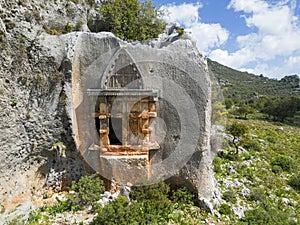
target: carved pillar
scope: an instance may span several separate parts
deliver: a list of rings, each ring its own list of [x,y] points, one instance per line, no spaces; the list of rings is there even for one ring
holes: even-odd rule
[[[109,120],[107,116],[107,105],[104,103],[100,103],[99,107],[99,111],[100,129],[99,131],[100,135],[100,147],[104,147],[110,144],[109,141],[109,136],[108,138],[109,130]]]

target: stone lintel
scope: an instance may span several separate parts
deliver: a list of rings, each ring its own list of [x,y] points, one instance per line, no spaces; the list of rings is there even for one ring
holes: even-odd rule
[[[153,100],[156,101],[159,93],[158,90],[140,89],[87,89],[87,94],[90,96],[131,96],[138,97],[136,96],[147,97],[151,96],[155,99]]]

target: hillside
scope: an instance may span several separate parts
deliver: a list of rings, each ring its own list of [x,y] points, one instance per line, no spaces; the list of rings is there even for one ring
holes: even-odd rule
[[[234,148],[226,141],[223,149],[214,160],[215,176],[220,186],[222,194],[222,202],[219,209],[222,215],[222,221],[227,221],[226,224],[234,224],[238,221],[247,222],[242,224],[299,224],[300,220],[299,215],[300,190],[292,189],[290,181],[295,174],[299,174],[300,156],[300,151],[299,128],[297,127],[257,120],[245,120],[229,119],[228,124],[237,123],[245,124],[249,130],[243,137],[239,145],[243,147],[238,155],[233,154]],[[245,215],[244,220],[238,218]],[[226,140],[230,140],[229,135]],[[231,209],[226,211],[225,208]]]
[[[248,98],[259,95],[271,96],[291,96],[300,95],[300,81],[299,76],[295,75],[287,76],[279,80],[267,78],[262,75],[258,76],[247,72],[241,72],[225,66],[209,59],[207,60],[210,73],[216,78],[219,84],[223,90],[224,97],[231,98],[239,98],[243,99]]]

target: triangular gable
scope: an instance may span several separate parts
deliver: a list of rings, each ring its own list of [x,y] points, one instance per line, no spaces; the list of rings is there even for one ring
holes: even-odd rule
[[[115,53],[107,67],[101,82],[101,87],[104,89],[142,89],[143,85],[142,76],[137,64],[136,64],[134,60],[126,49],[122,48]]]

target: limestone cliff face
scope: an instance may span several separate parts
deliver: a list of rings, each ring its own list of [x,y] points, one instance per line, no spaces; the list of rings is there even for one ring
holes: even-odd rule
[[[39,44],[39,38],[43,32],[66,32],[66,25],[76,27],[76,23],[79,29],[87,30],[86,25],[89,17],[93,18],[92,13],[94,12],[87,3],[75,4],[70,1],[16,1],[8,1],[0,0],[0,7],[0,97],[0,107],[1,111],[0,122],[0,157],[1,161],[0,170],[0,203],[7,211],[23,202],[33,202],[42,195],[41,188],[49,186],[58,187],[64,182],[84,174],[84,166],[75,146],[72,136],[71,122],[66,113],[67,99],[67,87],[71,80],[71,76],[67,71],[68,65],[64,64],[63,58],[65,54],[64,46],[59,43],[55,56],[49,54],[49,48],[57,47],[51,43],[51,39],[57,40],[56,36],[52,36],[48,39],[49,43]],[[65,156],[58,158],[56,151],[50,151],[54,145],[61,142],[67,146]]]
[[[156,139],[159,140],[160,148],[154,156],[152,173],[162,179],[167,178],[174,184],[185,185],[197,192],[200,199],[208,200],[214,196],[214,185],[209,144],[210,130],[210,82],[205,62],[199,55],[192,41],[186,36],[163,36],[146,44],[130,44],[120,40],[109,33],[92,33],[87,31],[94,30],[98,15],[94,9],[98,2],[75,4],[71,1],[33,1],[0,1],[0,46],[1,50],[0,85],[1,105],[0,128],[0,203],[7,210],[21,203],[28,202],[27,208],[41,197],[43,188],[49,187],[58,189],[84,174],[88,148],[97,134],[95,126],[92,130],[89,110],[90,100],[86,93],[89,88],[101,88],[107,66],[117,52],[123,49],[133,58],[143,76],[144,88],[159,90],[157,111],[158,115]],[[70,25],[82,31],[59,35],[53,35],[59,30],[69,29]]]

